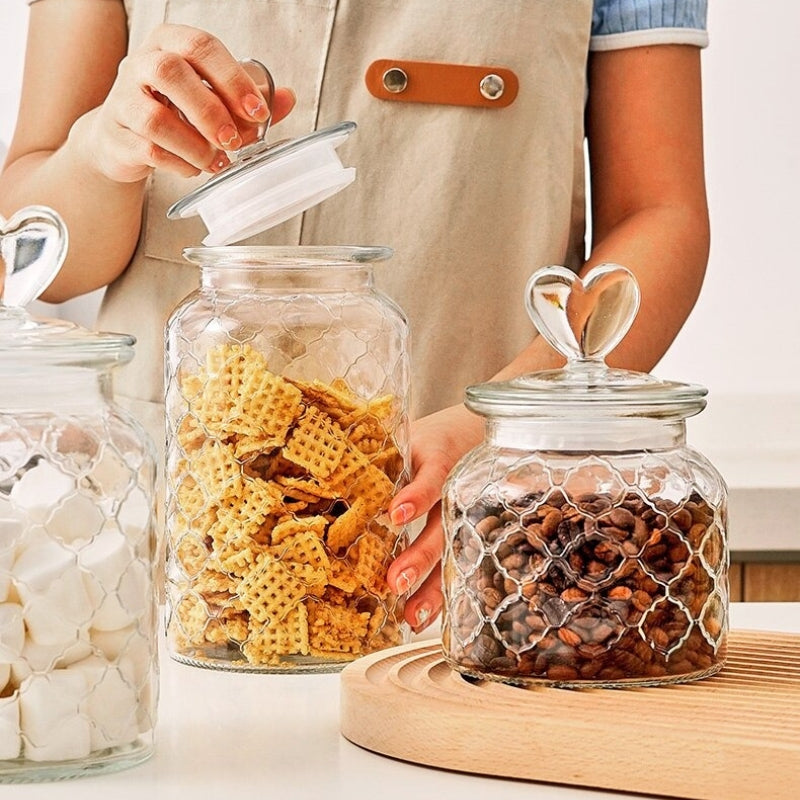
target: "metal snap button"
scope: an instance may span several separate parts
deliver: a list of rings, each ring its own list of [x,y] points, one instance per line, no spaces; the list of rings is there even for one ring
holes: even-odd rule
[[[403,69],[395,67],[384,72],[382,80],[384,88],[391,93],[401,93],[407,88],[408,82],[408,77]]]
[[[495,74],[487,74],[481,81],[479,87],[481,96],[489,100],[497,100],[503,95],[505,87],[504,80],[499,76]]]

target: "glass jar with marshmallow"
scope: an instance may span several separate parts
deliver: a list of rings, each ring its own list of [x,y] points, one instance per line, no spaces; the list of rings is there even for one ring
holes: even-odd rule
[[[157,697],[154,505],[155,461],[152,444],[139,425],[113,402],[111,373],[133,357],[133,339],[126,335],[93,333],[64,321],[33,319],[23,307],[40,293],[62,263],[67,234],[59,217],[46,209],[31,208],[0,224],[0,251],[5,267],[5,289],[0,310],[0,782],[54,780],[127,767],[145,760],[152,753]]]

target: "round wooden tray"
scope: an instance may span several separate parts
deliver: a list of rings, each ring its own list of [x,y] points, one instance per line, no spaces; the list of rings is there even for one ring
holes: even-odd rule
[[[341,674],[341,731],[348,740],[374,752],[420,764],[487,775],[687,798],[730,800],[743,797],[795,800],[800,796],[800,635],[738,631],[730,633],[727,664],[717,675],[688,684],[646,688],[568,690],[548,687],[522,688],[489,681],[469,682],[444,662],[438,641],[426,641],[369,655],[347,666]]]

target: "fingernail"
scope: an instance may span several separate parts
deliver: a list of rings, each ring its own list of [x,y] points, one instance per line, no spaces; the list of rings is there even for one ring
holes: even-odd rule
[[[218,173],[231,163],[227,157],[220,156],[212,162],[209,167],[209,171],[213,173]]]
[[[401,594],[408,592],[418,579],[418,572],[413,568],[408,568],[408,569],[400,573],[396,580],[396,593]]]
[[[414,514],[414,507],[408,503],[404,503],[392,510],[390,514],[390,521],[395,525],[401,525],[411,520]]]
[[[241,146],[241,139],[239,133],[233,125],[227,124],[221,127],[218,132],[218,140],[222,148],[227,151],[237,149]]]
[[[262,116],[266,109],[264,102],[261,98],[253,94],[248,94],[243,99],[243,106],[245,110],[251,117],[256,118]]]
[[[414,631],[418,633],[426,627],[431,619],[432,611],[432,607],[427,603],[423,603],[418,608],[415,615],[415,622]]]

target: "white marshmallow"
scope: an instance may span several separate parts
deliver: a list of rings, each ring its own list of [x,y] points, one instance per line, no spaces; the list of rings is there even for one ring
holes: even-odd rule
[[[127,626],[141,619],[147,610],[152,592],[152,583],[148,568],[134,558],[134,552],[126,539],[118,529],[109,526],[82,547],[78,555],[79,564],[83,568],[86,588],[95,610],[91,624],[96,630],[116,630]]]
[[[73,495],[63,500],[52,512],[48,517],[46,525],[47,532],[53,537],[65,543],[73,543],[79,540],[88,540],[97,533],[103,525],[105,517],[100,508],[90,498],[83,495]]]
[[[156,660],[154,643],[140,633],[130,639],[126,648],[119,658],[119,666],[122,672],[133,686],[140,687],[152,678],[151,670]]]
[[[94,608],[85,588],[82,574],[77,565],[75,555],[54,540],[40,539],[25,547],[17,558],[12,568],[15,586],[24,606],[24,619],[31,637],[39,644],[68,646],[74,642],[80,629],[89,625]]]
[[[21,540],[25,531],[27,520],[26,516],[14,508],[6,501],[0,499],[0,600],[7,600],[11,584],[11,569],[14,559],[17,545]]]
[[[21,748],[21,742],[19,720],[19,699],[16,694],[8,697],[0,698],[0,759],[14,759],[19,756]]]
[[[0,494],[0,550],[14,547],[29,521],[28,515],[6,499],[4,495]]]
[[[140,732],[145,733],[152,730],[155,724],[156,706],[159,687],[158,682],[156,646],[155,637],[143,634],[135,625],[116,631],[98,631],[93,629],[90,633],[92,643],[96,649],[117,666],[128,684],[139,694],[139,702],[137,718]]]
[[[149,500],[141,488],[137,486],[131,490],[120,506],[117,516],[120,526],[134,549],[150,544],[145,541],[145,535],[150,532],[154,513],[153,500]]]
[[[96,750],[133,743],[138,736],[137,713],[138,708],[137,693],[118,668],[99,656],[91,656],[70,666],[67,671],[81,672],[85,677],[88,688],[86,707],[90,721],[91,731],[91,749]]]
[[[121,500],[126,494],[134,477],[134,468],[128,463],[116,448],[104,447],[98,453],[96,458],[92,461],[90,470],[85,473],[84,482],[96,493],[98,497],[107,498],[112,502]],[[125,444],[118,440],[116,444],[125,450]]]
[[[10,676],[10,682],[12,687],[19,687],[33,672],[27,660],[23,658],[10,664],[11,673]]]
[[[90,633],[90,640],[95,649],[111,662],[118,666],[128,682],[135,687],[139,687],[152,679],[151,668],[156,664],[156,644],[153,637],[146,636],[134,625],[127,628],[109,632],[92,629]]]
[[[102,654],[108,661],[113,662],[117,661],[121,655],[125,653],[129,647],[135,647],[137,640],[142,638],[135,625],[131,625],[124,628],[109,631],[99,630],[92,628],[89,633],[91,643],[95,650]]]
[[[45,521],[51,509],[75,490],[75,483],[74,479],[66,475],[47,461],[40,461],[36,466],[24,473],[11,489],[10,496],[12,502],[16,508],[26,511],[33,521],[41,523]]]
[[[20,726],[24,741],[24,757],[34,761],[53,761],[85,758],[91,751],[91,727],[86,710],[88,688],[86,674],[81,670],[54,670],[46,675],[32,674],[19,688]]]
[[[93,652],[92,647],[87,635],[76,632],[75,638],[68,644],[47,645],[39,644],[29,637],[25,641],[21,654],[21,658],[13,663],[12,675],[18,683],[29,674],[25,669],[35,672],[45,672],[64,667],[85,658]]]
[[[17,603],[1,603],[0,608],[0,663],[12,663],[20,658],[25,640],[25,629],[23,619],[23,608]]]
[[[127,648],[132,637],[139,636],[135,625],[129,625],[125,628],[121,628],[115,631],[102,631],[92,628],[89,632],[89,640],[94,648],[109,661],[116,661]]]

